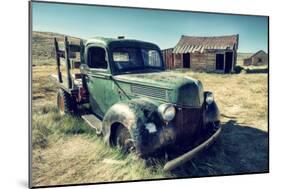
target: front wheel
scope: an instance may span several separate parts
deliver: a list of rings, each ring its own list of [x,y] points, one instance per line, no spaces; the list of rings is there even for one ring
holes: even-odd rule
[[[122,125],[121,124],[117,127],[116,131],[115,140],[114,142],[116,146],[122,150],[122,152],[127,153],[136,151],[135,150],[135,146],[132,138],[130,134],[128,129]]]

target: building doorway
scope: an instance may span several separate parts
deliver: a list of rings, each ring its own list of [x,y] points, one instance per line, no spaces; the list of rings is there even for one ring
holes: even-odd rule
[[[190,68],[190,53],[186,53],[184,54],[183,55],[183,68]]]
[[[216,70],[218,70],[223,71],[224,69],[224,54],[216,54]]]
[[[225,73],[230,73],[232,71],[233,61],[233,52],[226,52],[225,55],[225,70],[224,68]]]

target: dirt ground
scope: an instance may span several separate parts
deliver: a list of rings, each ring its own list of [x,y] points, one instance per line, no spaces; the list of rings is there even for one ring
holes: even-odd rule
[[[189,177],[236,174],[259,172],[268,172],[268,99],[267,74],[236,74],[230,75],[199,73],[182,71],[178,71],[178,75],[187,75],[199,79],[203,82],[205,90],[213,91],[221,112],[222,124],[222,133],[218,140],[212,147],[181,167],[170,173],[162,172],[163,162],[159,162],[153,167],[147,167],[143,161],[136,161],[134,155],[124,156],[116,149],[111,149],[106,146],[81,119],[70,117],[61,117],[56,110],[56,88],[48,79],[48,74],[56,71],[54,66],[42,65],[44,66],[33,66],[32,102],[33,114],[33,134],[34,144],[32,169],[33,167],[33,186],[81,183],[89,183],[147,179]]]

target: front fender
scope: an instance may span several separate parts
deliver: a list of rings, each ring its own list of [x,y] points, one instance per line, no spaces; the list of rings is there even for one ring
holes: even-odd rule
[[[104,117],[102,127],[102,131],[104,138],[105,142],[110,145],[112,144],[112,140],[114,136],[114,128],[117,124],[121,124],[126,127],[129,131],[137,148],[138,148],[138,143],[141,143],[142,139],[141,134],[145,131],[144,124],[150,121],[157,122],[161,121],[158,115],[157,112],[158,105],[149,100],[140,98],[124,102],[121,102],[114,105],[107,111]]]

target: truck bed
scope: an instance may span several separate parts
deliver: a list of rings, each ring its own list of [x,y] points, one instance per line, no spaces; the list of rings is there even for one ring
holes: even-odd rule
[[[80,78],[78,79],[77,77],[76,80],[74,75],[72,76],[73,84],[73,88],[71,89],[69,89],[66,82],[59,82],[58,75],[54,73],[50,75],[49,74],[49,79],[55,84],[59,87],[63,88],[65,91],[70,92],[70,90],[75,90],[79,88],[80,87],[82,87],[82,79]],[[63,81],[66,81],[67,77],[62,75]]]
[[[82,75],[79,68],[81,61],[81,55],[80,57],[81,50],[81,46],[83,46],[83,41],[80,41],[80,44],[76,44],[72,43],[68,40],[67,36],[65,36],[64,41],[64,46],[61,50],[59,46],[59,43],[56,38],[54,38],[55,56],[57,68],[57,73],[52,73],[49,77],[53,83],[55,83],[58,87],[63,88],[63,89],[71,94],[76,93],[82,85]]]

